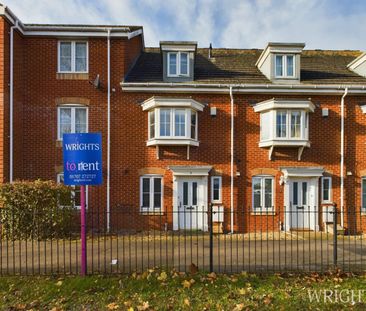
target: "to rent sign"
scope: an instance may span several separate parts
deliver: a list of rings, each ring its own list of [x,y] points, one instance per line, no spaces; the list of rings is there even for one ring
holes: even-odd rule
[[[73,134],[63,134],[63,152],[64,174],[64,184],[69,185],[98,185],[102,183],[102,141],[100,133],[77,133]]]

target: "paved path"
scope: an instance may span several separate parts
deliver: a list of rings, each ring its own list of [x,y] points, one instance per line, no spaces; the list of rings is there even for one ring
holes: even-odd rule
[[[181,271],[189,271],[192,262],[202,270],[209,270],[210,247],[209,236],[197,233],[193,235],[181,235],[155,234],[143,238],[136,236],[110,236],[88,239],[87,247],[88,253],[88,272],[93,273],[129,273],[135,271],[141,271],[155,267],[175,268]],[[257,238],[246,238],[241,235],[215,235],[213,241],[213,267],[216,272],[239,272],[243,271],[272,272],[295,271],[324,271],[333,266],[333,236],[326,236],[321,238],[296,236],[273,236],[269,239],[261,240]],[[0,270],[2,274],[48,274],[67,273],[75,274],[80,271],[80,240],[54,240],[52,241],[1,241]],[[346,270],[366,270],[366,243],[361,239],[355,239],[339,238],[337,249],[339,266]]]

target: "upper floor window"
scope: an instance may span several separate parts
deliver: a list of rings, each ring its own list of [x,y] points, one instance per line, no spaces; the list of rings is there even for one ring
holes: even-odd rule
[[[252,178],[252,202],[254,211],[265,211],[272,210],[274,205],[274,200],[273,196],[274,190],[274,178],[271,176],[256,176]]]
[[[84,133],[88,131],[88,111],[87,107],[77,106],[68,106],[67,105],[58,107],[58,140],[63,140],[63,133]]]
[[[187,108],[157,108],[149,111],[149,139],[163,138],[184,139],[190,139],[197,140],[197,112],[191,109]]]
[[[88,72],[88,43],[84,41],[59,41],[58,48],[58,72],[63,73],[84,73]]]
[[[157,175],[145,175],[140,177],[140,203],[141,211],[160,211],[162,208],[163,188],[162,177]]]
[[[168,54],[167,52],[168,62],[167,61],[168,74],[167,72],[168,77],[185,76],[189,76],[189,53],[187,52],[169,52]]]
[[[294,55],[275,55],[275,75],[277,78],[284,77],[284,78],[289,77],[293,78],[295,75],[295,59]]]

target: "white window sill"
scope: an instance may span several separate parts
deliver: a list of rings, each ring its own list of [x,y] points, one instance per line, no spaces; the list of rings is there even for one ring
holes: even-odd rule
[[[310,142],[309,140],[299,139],[273,139],[271,140],[264,140],[259,142],[259,147],[270,147],[274,146],[293,147],[310,147]]]
[[[164,214],[164,212],[159,209],[154,210],[144,209],[145,210],[140,210],[140,215],[155,216],[165,215]]]
[[[276,215],[276,212],[273,210],[265,210],[261,211],[257,210],[259,211],[252,211],[251,214],[253,216],[262,216],[260,215],[267,216]]]
[[[178,146],[199,146],[199,141],[193,139],[185,138],[154,138],[156,139],[151,139],[147,141],[146,145],[149,146],[165,145]]]
[[[66,72],[58,71],[55,73],[60,74],[87,74],[89,73],[88,71],[82,72],[74,71]]]

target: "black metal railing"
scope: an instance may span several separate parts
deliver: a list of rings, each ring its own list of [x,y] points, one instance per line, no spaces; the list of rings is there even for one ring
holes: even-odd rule
[[[180,271],[200,270],[230,273],[245,271],[259,273],[283,272],[324,271],[336,267],[348,271],[359,271],[365,269],[366,246],[364,240],[364,233],[366,229],[366,217],[361,208],[346,208],[342,211],[333,207],[305,207],[301,209],[277,208],[271,209],[235,208],[234,212],[212,205],[207,208],[184,209],[143,211],[136,207],[116,207],[108,214],[104,211],[96,209],[87,210],[87,274],[97,274],[130,273],[155,267],[174,268]],[[79,211],[65,212],[61,210],[48,216],[58,221],[47,221],[46,225],[40,222],[43,217],[36,212],[26,216],[19,212],[10,212],[5,209],[0,209],[1,216],[0,229],[0,275],[80,274],[80,226]],[[33,225],[25,226],[28,222]]]

